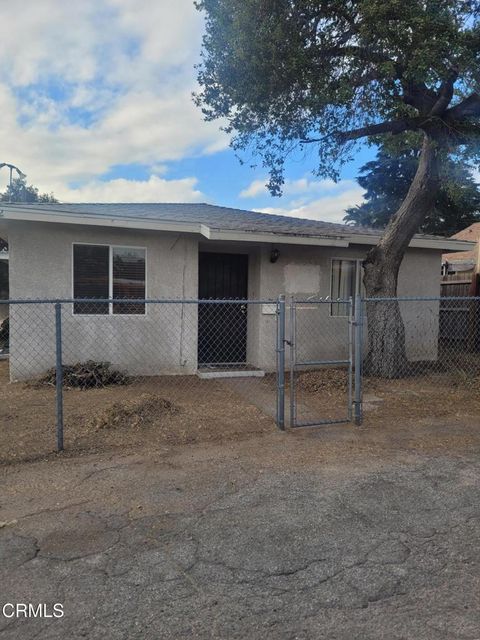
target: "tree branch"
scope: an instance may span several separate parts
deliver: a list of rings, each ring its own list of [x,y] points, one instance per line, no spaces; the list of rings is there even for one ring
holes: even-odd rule
[[[381,63],[390,62],[397,68],[398,63],[393,60],[386,55],[379,52],[374,52],[368,48],[356,45],[338,45],[323,49],[320,52],[320,58],[331,58],[340,57],[344,58],[351,57],[357,57],[365,62],[374,62]]]
[[[379,123],[344,132],[340,132],[333,134],[339,142],[345,142],[364,137],[368,137],[386,133],[398,134],[408,130],[411,131],[417,130],[425,121],[424,117],[419,116],[414,118],[404,118],[396,120]]]
[[[470,121],[462,121],[460,122],[456,122],[455,125],[451,127],[450,131],[450,135],[455,138],[457,144],[468,144],[472,142],[476,138],[480,137],[480,124],[477,124]]]
[[[340,17],[350,24],[351,27],[357,31],[358,31],[358,26],[356,22],[355,21],[355,16],[350,14],[347,9],[343,10],[340,6],[335,9]]]
[[[453,120],[459,120],[467,118],[476,117],[480,117],[480,94],[475,92],[461,102],[445,112],[445,118]]]
[[[403,102],[416,108],[420,113],[428,113],[434,105],[438,96],[423,83],[405,82],[402,82],[403,92]]]
[[[413,131],[419,129],[422,124],[425,124],[425,118],[420,116],[415,118],[406,118],[369,125],[356,129],[348,131],[342,131],[334,132],[322,138],[307,138],[299,140],[302,144],[306,144],[323,142],[326,139],[333,137],[340,143],[344,143],[351,140],[378,135],[385,133],[399,134],[405,131]]]
[[[430,116],[438,116],[444,113],[450,103],[453,96],[454,84],[458,77],[458,69],[452,69],[447,78],[443,81],[438,94],[438,98],[429,113]]]
[[[347,131],[334,132],[322,138],[306,138],[299,141],[303,144],[319,143],[333,137],[340,144],[366,137],[370,137],[387,133],[395,135],[407,131],[415,131],[423,128],[431,137],[450,136],[457,138],[457,142],[461,140],[467,140],[469,136],[480,135],[480,126],[475,123],[469,122],[469,118],[480,117],[480,94],[473,94],[454,107],[437,115],[436,111],[441,110],[451,92],[453,93],[452,87],[454,82],[453,73],[440,92],[436,103],[427,116],[423,115],[373,124]]]

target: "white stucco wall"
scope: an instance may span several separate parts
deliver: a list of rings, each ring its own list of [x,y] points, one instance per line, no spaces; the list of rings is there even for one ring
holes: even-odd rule
[[[8,260],[0,255],[0,266],[1,272],[0,276],[8,280]],[[0,323],[9,316],[9,308],[7,304],[3,304],[0,300]]]
[[[333,258],[364,259],[368,248],[364,246],[344,248],[290,246],[279,246],[280,255],[276,263],[270,263],[270,247],[262,248],[259,259],[259,275],[260,287],[257,294],[262,298],[275,298],[282,293],[298,298],[315,299],[330,296],[331,262]],[[330,304],[316,305],[303,304],[297,306],[297,358],[302,360],[343,359],[348,358],[348,319],[340,317],[330,316]],[[437,302],[419,302],[402,303],[401,308],[406,330],[407,355],[412,360],[434,360],[437,356],[439,312]],[[398,296],[440,296],[440,276],[441,252],[432,250],[409,249],[400,268]],[[258,328],[259,340],[253,364],[271,370],[275,368],[275,357],[266,346],[271,344],[275,329],[275,317],[261,315]],[[287,337],[290,324],[287,308]]]
[[[198,266],[197,241],[194,236],[46,223],[19,223],[12,224],[9,231],[10,255],[10,294],[12,299],[37,298],[72,298],[72,242],[86,242],[145,247],[147,256],[147,298],[197,298]],[[165,305],[147,305],[147,315],[93,315],[89,316],[73,315],[71,304],[63,305],[63,361],[68,364],[89,359],[104,360],[133,374],[176,373],[194,373],[197,367],[197,306],[176,303]],[[11,379],[31,377],[54,365],[54,308],[44,305],[11,307],[10,351]]]
[[[280,256],[274,264],[270,262],[271,245],[199,243],[197,236],[74,225],[14,222],[9,227],[10,261],[10,298],[72,298],[72,243],[84,242],[145,247],[147,251],[147,298],[198,298],[198,250],[249,253],[249,281],[248,294],[250,299],[275,299],[283,293],[301,298],[316,298],[330,296],[331,262],[333,258],[364,259],[368,247],[337,248],[279,245]],[[148,306],[146,316],[73,316],[71,305],[63,305],[63,359],[66,364],[88,359],[105,360],[133,374],[191,374],[197,370],[197,305],[170,304]],[[54,311],[51,306],[24,306],[11,308],[11,375],[12,379],[29,378],[54,365]],[[318,305],[300,305],[297,316],[298,357],[305,360],[344,359],[348,354],[348,319],[330,316],[330,304]],[[401,305],[407,333],[407,349],[410,359],[435,359],[437,352],[438,324],[438,303],[412,302]],[[399,295],[439,296],[441,252],[428,250],[409,250],[402,265],[399,280]],[[247,360],[249,364],[271,371],[275,369],[276,316],[268,306],[249,304],[248,316]],[[287,338],[289,329],[289,315],[287,310]]]

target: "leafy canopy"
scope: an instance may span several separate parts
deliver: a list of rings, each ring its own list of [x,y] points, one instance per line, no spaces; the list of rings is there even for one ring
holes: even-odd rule
[[[365,190],[364,201],[361,205],[347,209],[344,221],[351,224],[379,228],[385,228],[404,200],[418,167],[420,150],[407,144],[398,145],[384,144],[380,147],[375,159],[362,166],[357,181]],[[480,187],[473,178],[472,173],[464,163],[457,162],[447,154],[442,154],[439,165],[439,186],[436,196],[433,210],[428,212],[419,230],[424,233],[449,236],[480,220]]]
[[[27,185],[26,177],[20,177],[12,180],[12,184],[7,186],[4,192],[0,194],[0,201],[5,202],[17,202],[32,203],[36,202],[43,203],[57,203],[58,201],[52,193],[39,193],[39,189],[31,185]]]
[[[300,146],[313,145],[317,152],[316,174],[338,178],[338,168],[352,157],[355,141],[365,137],[409,131],[422,132],[473,157],[478,158],[480,97],[477,92],[480,75],[480,0],[307,0],[198,0],[197,7],[206,14],[206,30],[198,76],[201,90],[196,99],[207,119],[224,118],[227,131],[233,134],[232,145],[237,150],[250,150],[261,156],[270,173],[270,189],[274,195],[281,191],[285,158]]]

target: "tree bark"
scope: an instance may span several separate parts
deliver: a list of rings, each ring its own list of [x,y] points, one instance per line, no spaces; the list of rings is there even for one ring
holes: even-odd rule
[[[425,134],[416,175],[403,202],[396,213],[391,219],[378,245],[370,250],[364,263],[364,283],[367,298],[395,298],[397,294],[398,273],[405,252],[412,238],[429,212],[433,210],[438,182],[438,143],[432,138]],[[367,302],[368,345],[364,368],[365,374],[385,378],[396,378],[406,374],[408,367],[405,344],[405,330],[398,301]],[[417,277],[423,278],[420,272]]]

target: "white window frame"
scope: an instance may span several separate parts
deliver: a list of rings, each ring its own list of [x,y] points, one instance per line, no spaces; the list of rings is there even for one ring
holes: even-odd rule
[[[147,247],[134,245],[117,244],[113,244],[94,242],[76,242],[72,242],[71,259],[71,282],[72,298],[74,301],[74,248],[76,245],[108,247],[109,251],[109,271],[108,275],[109,281],[109,287],[108,298],[113,300],[113,249],[138,249],[144,251],[145,261],[145,299],[147,299]],[[97,314],[85,313],[76,313],[74,309],[74,304],[72,304],[72,315],[76,317],[98,317],[139,318],[144,318],[147,314],[148,305],[145,303],[143,313],[119,314],[113,313],[113,308],[114,302],[110,302],[109,305],[108,313]]]
[[[336,303],[333,297],[333,261],[345,261],[354,262],[356,271],[355,274],[355,291],[352,297],[353,305],[354,310],[355,296],[360,295],[362,290],[362,283],[361,278],[363,258],[335,257],[330,258],[330,296],[331,300],[330,309],[330,317],[335,318],[344,318],[350,316],[346,315],[336,314],[332,313],[333,309],[333,304],[343,304],[341,303]]]

